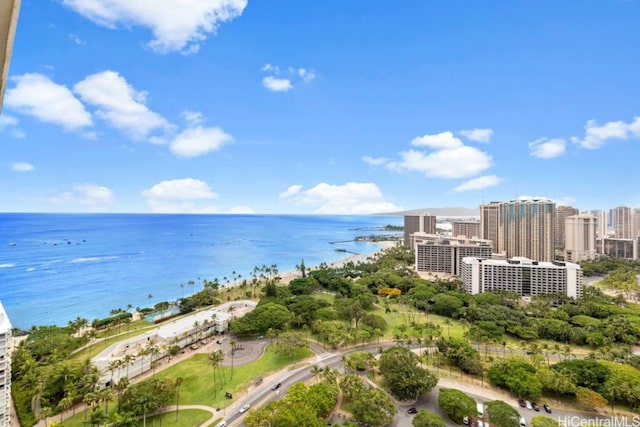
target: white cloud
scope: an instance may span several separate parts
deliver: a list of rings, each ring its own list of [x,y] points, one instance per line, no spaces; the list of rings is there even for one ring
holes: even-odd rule
[[[72,190],[63,192],[49,199],[49,202],[56,204],[77,205],[88,206],[92,208],[102,208],[106,205],[110,204],[113,200],[113,191],[106,187],[93,184],[78,184],[73,186]]]
[[[87,112],[82,104],[66,86],[57,84],[44,75],[35,73],[28,73],[13,78],[17,83],[15,87],[7,91],[5,101],[6,106],[19,112],[33,116],[44,122],[51,123],[62,127],[67,130],[78,130],[93,125],[91,115]]]
[[[268,76],[263,78],[262,82],[264,87],[271,91],[280,92],[285,92],[291,90],[293,87],[289,79],[277,78],[272,76]]]
[[[303,81],[308,82],[313,80],[317,77],[314,71],[303,68],[299,68],[298,70],[298,74],[302,79]]]
[[[401,161],[397,162],[391,162],[387,164],[390,169],[400,171],[416,171],[422,173],[428,177],[433,177],[449,179],[454,179],[470,177],[478,174],[491,167],[492,163],[491,156],[473,147],[465,146],[455,148],[439,150],[428,154],[419,151],[411,150],[405,151],[400,153]]]
[[[34,166],[32,164],[25,162],[16,162],[11,165],[11,169],[14,171],[19,172],[30,172],[34,170]]]
[[[14,117],[9,115],[3,114],[4,115],[0,115],[0,131],[1,131],[8,127],[13,126],[17,126],[19,122],[19,120],[18,119]]]
[[[171,151],[181,157],[195,157],[206,154],[210,152],[219,150],[222,145],[233,140],[232,135],[225,133],[220,127],[214,127],[206,128],[198,126],[193,128],[188,128],[174,138],[170,145]]]
[[[85,46],[86,45],[86,41],[79,38],[77,35],[73,34],[69,34],[69,38],[76,44],[81,46]]]
[[[458,132],[460,134],[472,141],[479,142],[490,142],[491,138],[493,134],[493,129],[482,129],[476,128],[474,129],[466,130],[462,130]]]
[[[145,92],[137,91],[121,76],[115,71],[104,71],[99,73],[88,76],[82,81],[74,85],[74,91],[79,94],[82,100],[97,107],[96,115],[103,119],[133,139],[146,139],[150,133],[156,130],[169,131],[172,127],[169,122],[159,114],[150,110],[145,104],[147,96]]]
[[[640,117],[635,117],[633,121],[628,123],[623,121],[608,122],[603,125],[599,126],[595,120],[589,120],[585,126],[585,134],[583,138],[572,137],[571,140],[582,147],[589,149],[596,149],[602,147],[608,139],[627,139],[631,137],[640,137]]]
[[[282,198],[286,198],[294,196],[298,194],[299,194],[302,189],[302,185],[292,185],[284,192],[280,193],[279,197]]]
[[[447,131],[431,135],[427,134],[423,136],[414,138],[411,143],[411,145],[416,146],[424,146],[435,149],[446,149],[459,147],[463,146],[462,141],[454,136],[452,132],[448,131]]]
[[[386,201],[375,183],[362,183],[350,182],[343,185],[332,185],[325,183],[321,183],[310,189],[302,191],[302,185],[293,185],[280,195],[281,198],[312,207],[315,213],[322,214],[366,214],[401,210],[390,202]]]
[[[198,125],[203,123],[204,119],[202,112],[198,112],[186,110],[181,113],[181,115],[190,126],[193,126]]]
[[[501,179],[494,175],[488,175],[474,178],[463,183],[454,188],[454,191],[459,192],[473,190],[478,190],[498,185],[501,181]]]
[[[361,159],[367,164],[375,166],[382,165],[388,162],[389,160],[383,157],[374,158],[369,156],[365,156]]]
[[[566,143],[564,139],[555,139],[541,138],[536,140],[529,143],[530,152],[531,156],[543,159],[548,159],[560,156],[565,152],[566,147]]]
[[[184,179],[166,180],[154,185],[149,189],[143,191],[142,195],[146,198],[149,205],[154,212],[194,213],[217,212],[217,208],[209,206],[202,206],[197,203],[204,202],[219,198],[217,194],[211,190],[210,186],[205,182],[200,180],[189,178]]]
[[[99,25],[109,28],[141,26],[151,30],[155,38],[147,45],[157,53],[166,53],[176,51],[184,53],[193,53],[198,51],[201,43],[211,34],[215,34],[221,24],[232,20],[241,15],[247,4],[247,0],[162,0],[161,7],[157,1],[109,0],[63,0],[64,5]]]
[[[276,74],[280,74],[280,70],[278,66],[273,66],[273,65],[268,63],[263,66],[261,70],[267,72],[271,71]]]

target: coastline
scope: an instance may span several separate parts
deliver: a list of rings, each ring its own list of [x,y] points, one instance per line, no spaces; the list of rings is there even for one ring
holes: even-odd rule
[[[378,250],[372,253],[362,254],[352,254],[336,261],[326,264],[332,268],[339,268],[350,262],[356,263],[360,262],[364,262],[368,259],[382,252],[387,249],[394,247],[398,241],[392,240],[382,240],[380,241],[370,242],[381,247]],[[285,285],[291,282],[293,279],[301,277],[299,270],[294,270],[288,271],[279,274],[280,279],[279,284]],[[315,270],[319,268],[319,264],[308,268],[308,270]]]

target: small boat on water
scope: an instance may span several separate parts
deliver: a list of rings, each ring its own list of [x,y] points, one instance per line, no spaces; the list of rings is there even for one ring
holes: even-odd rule
[[[335,251],[338,252],[347,252],[347,250],[343,248],[335,248]]]
[[[10,242],[9,241],[8,246],[15,246],[17,245],[16,242]]]

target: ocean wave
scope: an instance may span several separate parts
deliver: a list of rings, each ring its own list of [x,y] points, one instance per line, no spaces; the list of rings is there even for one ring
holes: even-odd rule
[[[71,263],[77,263],[92,262],[108,260],[120,258],[117,256],[106,256],[102,257],[84,257],[76,258],[68,262]]]
[[[2,263],[4,264],[0,264],[0,268],[12,268],[16,266],[16,264],[14,263]]]

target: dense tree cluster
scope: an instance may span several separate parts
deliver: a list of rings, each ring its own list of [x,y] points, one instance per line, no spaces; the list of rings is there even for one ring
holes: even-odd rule
[[[302,383],[295,384],[289,388],[285,397],[276,401],[272,401],[264,407],[253,410],[242,420],[247,427],[257,427],[267,425],[274,427],[300,426],[307,427],[321,427],[326,426],[326,418],[330,413],[336,402],[339,390],[335,381],[325,381],[308,386]]]
[[[400,400],[417,399],[424,394],[428,392],[437,384],[438,380],[437,376],[428,370],[419,366],[419,360],[418,356],[406,347],[394,346],[383,351],[379,361],[379,370],[384,379],[383,383],[394,396]]]

